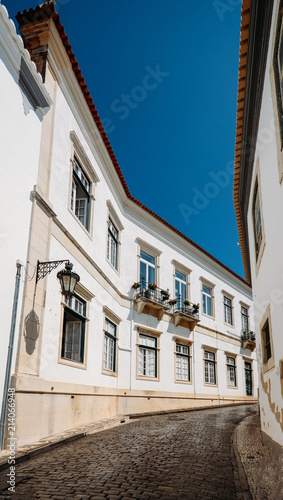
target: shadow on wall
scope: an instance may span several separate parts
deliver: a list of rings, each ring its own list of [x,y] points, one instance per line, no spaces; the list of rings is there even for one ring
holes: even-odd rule
[[[33,309],[32,309],[28,314],[25,319],[25,327],[24,334],[26,345],[26,351],[29,355],[33,354],[34,351],[36,346],[36,342],[39,336],[39,319],[37,315]]]

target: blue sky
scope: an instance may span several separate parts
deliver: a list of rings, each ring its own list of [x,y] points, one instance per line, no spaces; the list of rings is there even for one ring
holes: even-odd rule
[[[146,205],[240,275],[244,277],[233,202],[233,165],[234,159],[241,2],[237,0],[205,0],[198,2],[191,0],[102,0],[57,0],[56,7],[114,151],[131,193]],[[2,0],[12,18],[17,11],[34,7],[41,2],[30,0]]]

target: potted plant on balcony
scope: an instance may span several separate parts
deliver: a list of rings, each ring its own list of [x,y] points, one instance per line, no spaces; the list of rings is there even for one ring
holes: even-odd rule
[[[177,299],[172,299],[170,300],[169,301],[169,305],[172,306],[176,304],[177,303]]]
[[[195,314],[198,313],[199,309],[199,304],[192,304],[193,309],[193,313]]]
[[[138,289],[140,286],[141,285],[137,282],[134,282],[131,288],[134,289]]]
[[[169,291],[165,290],[161,290],[161,293],[164,301],[167,300],[169,300],[170,295]]]
[[[148,285],[148,289],[153,291],[157,290],[157,285],[152,283],[149,283]]]
[[[184,306],[189,307],[190,306],[190,302],[189,301],[185,299],[183,303],[184,303]]]

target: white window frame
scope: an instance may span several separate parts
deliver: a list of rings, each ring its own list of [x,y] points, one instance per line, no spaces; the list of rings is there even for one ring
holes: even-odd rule
[[[103,306],[104,320],[104,324],[102,348],[102,374],[109,376],[117,377],[118,373],[118,362],[119,340],[119,326],[121,321],[122,321],[120,317],[115,314],[111,309],[106,306]],[[114,363],[115,369],[113,370],[105,367],[105,339],[106,337],[110,338],[111,334],[108,335],[107,328],[107,322],[115,326],[115,356]]]
[[[236,355],[234,354],[226,353],[226,357],[227,377],[227,386],[230,388],[238,388],[237,372]],[[232,372],[233,374],[234,372],[234,383],[230,383],[233,382],[233,381],[231,377]]]
[[[95,185],[99,182],[99,178],[96,173],[91,162],[75,132],[71,130],[70,137],[72,142],[70,166],[70,182],[69,201],[68,210],[79,224],[80,226],[90,238],[92,238],[93,230],[93,223],[94,197]],[[82,198],[79,200],[88,200],[83,204],[87,205],[87,213],[85,212],[84,220],[82,222],[76,213],[76,209],[74,197],[74,179],[81,184],[82,188],[88,192],[86,198]],[[77,161],[80,166],[82,172],[78,174],[79,179],[75,178],[74,169]],[[85,185],[84,178],[86,178],[89,183],[89,189],[87,190]]]
[[[158,287],[159,285],[160,261],[160,256],[162,252],[145,241],[139,238],[136,238],[136,242],[138,243],[138,250],[137,254],[138,260],[137,258],[138,270],[137,274],[138,276],[138,280],[136,281],[140,282],[141,280],[140,269],[140,265],[141,261],[146,262],[147,264],[151,264],[149,262],[145,261],[141,258],[141,251],[142,251],[147,254],[154,258],[155,258],[155,283]],[[147,271],[147,278],[148,276],[148,269]]]
[[[213,319],[214,319],[215,315],[214,306],[215,306],[214,301],[215,303],[214,296],[214,291],[215,285],[207,280],[203,277],[200,277],[201,287],[201,305],[202,315],[203,315],[208,318]],[[203,303],[203,297],[210,297],[211,301],[211,315],[207,314],[204,310]],[[211,295],[208,295],[203,289],[203,287],[205,287],[211,291]],[[207,298],[206,301],[207,303]]]
[[[204,385],[216,387],[218,385],[217,368],[217,349],[214,348],[209,346],[202,346],[203,350],[204,372]],[[214,381],[212,382],[210,381],[211,377],[210,367],[213,366],[214,368]],[[209,380],[207,381],[206,373],[208,374],[208,378]],[[213,355],[213,359],[209,356],[209,355]],[[205,355],[208,354],[208,357]],[[207,366],[207,371],[206,369]]]
[[[185,284],[185,299],[189,301],[190,299],[190,277],[191,269],[188,268],[179,262],[175,260],[173,260],[174,271],[173,274],[173,284],[174,298],[177,299],[180,297],[176,297],[176,281],[181,282],[181,280],[176,276],[176,272],[178,272],[184,275],[186,279],[186,280],[182,282]]]
[[[116,370],[116,362],[117,340],[117,326],[110,320],[106,316],[105,320],[104,341],[104,348],[103,371],[109,371],[115,374]],[[114,333],[110,332],[109,330],[110,324],[114,329]]]
[[[107,217],[107,231],[106,254],[106,259],[109,264],[113,270],[117,272],[118,276],[120,273],[121,247],[122,230],[123,232],[124,227],[114,208],[114,207],[109,198],[106,202],[108,210]],[[116,246],[116,264],[113,263],[111,257],[111,249],[112,239],[110,242],[110,220],[117,232],[116,242],[115,240]]]

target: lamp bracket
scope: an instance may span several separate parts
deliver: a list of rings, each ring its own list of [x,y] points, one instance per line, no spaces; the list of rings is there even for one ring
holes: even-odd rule
[[[40,279],[44,278],[47,274],[49,274],[61,264],[66,263],[70,265],[70,261],[65,259],[65,260],[54,261],[42,262],[37,261],[36,284]]]

